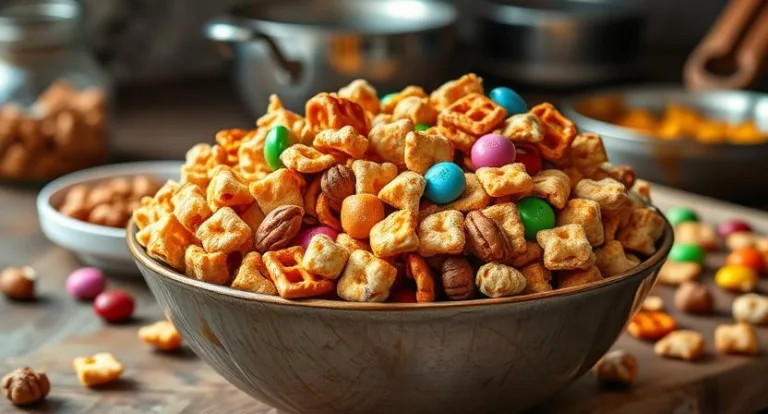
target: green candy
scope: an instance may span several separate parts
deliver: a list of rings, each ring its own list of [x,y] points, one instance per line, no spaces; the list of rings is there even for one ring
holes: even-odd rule
[[[271,129],[267,135],[264,146],[264,157],[268,166],[274,171],[285,167],[279,157],[283,151],[295,143],[291,132],[285,126],[279,125]]]
[[[703,248],[697,245],[691,244],[675,244],[672,248],[669,255],[669,259],[674,262],[692,262],[702,264],[705,259],[705,252]]]
[[[667,218],[672,225],[675,226],[681,223],[690,221],[695,222],[699,221],[697,214],[692,210],[688,208],[682,207],[676,207],[670,209],[666,214]]]
[[[430,128],[431,128],[431,126],[426,124],[420,123],[418,124],[416,124],[414,128],[417,131],[424,131]]]
[[[554,228],[556,223],[555,213],[552,207],[544,200],[534,197],[528,197],[521,200],[517,205],[525,230],[525,238],[531,241],[536,240],[536,236],[539,231]]]
[[[386,105],[388,103],[398,95],[397,91],[386,95],[381,98],[380,102],[382,105]]]

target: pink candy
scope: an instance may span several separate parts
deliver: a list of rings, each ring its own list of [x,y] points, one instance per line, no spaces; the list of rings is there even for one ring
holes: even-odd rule
[[[318,234],[322,234],[326,235],[330,238],[335,241],[338,234],[336,231],[329,227],[323,226],[317,226],[319,227],[310,228],[305,230],[297,236],[298,243],[306,250],[312,238],[313,237]]]
[[[81,300],[86,300],[94,298],[104,291],[105,287],[105,279],[101,270],[96,268],[86,267],[75,270],[68,276],[66,283],[66,289],[69,294],[75,298]]]
[[[483,167],[500,167],[514,162],[516,157],[516,150],[514,145],[509,139],[502,135],[496,134],[487,134],[478,139],[473,146],[471,150],[471,159],[472,163],[476,169]]]

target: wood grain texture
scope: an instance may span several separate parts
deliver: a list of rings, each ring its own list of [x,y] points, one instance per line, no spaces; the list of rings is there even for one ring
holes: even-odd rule
[[[63,413],[228,413],[278,414],[276,410],[253,399],[230,384],[187,348],[176,356],[151,351],[136,338],[137,326],[163,318],[162,312],[142,281],[110,279],[109,287],[129,290],[139,302],[135,320],[125,325],[104,325],[93,313],[89,304],[73,301],[64,292],[65,277],[78,265],[71,254],[48,243],[39,231],[35,215],[33,191],[0,189],[0,202],[6,214],[0,215],[0,266],[30,264],[40,272],[40,301],[31,303],[18,303],[0,299],[0,371],[5,372],[22,365],[29,365],[48,371],[53,388],[47,402],[24,410],[15,409],[5,400],[0,401],[0,412]],[[661,412],[712,413],[750,413],[768,406],[768,384],[761,380],[768,367],[768,327],[757,328],[765,353],[757,358],[722,356],[713,354],[712,333],[717,323],[730,323],[729,308],[733,295],[715,289],[718,313],[715,317],[684,316],[672,311],[684,327],[700,330],[708,341],[708,356],[704,361],[694,364],[660,359],[652,354],[652,346],[623,335],[614,347],[629,350],[640,359],[639,382],[627,391],[602,389],[587,375],[540,407],[533,409],[531,413],[638,413]],[[113,352],[126,366],[124,381],[101,389],[89,390],[79,385],[71,366],[72,358],[102,351]],[[731,217],[745,218],[758,228],[768,232],[768,214],[658,189],[653,194],[662,209],[674,205],[694,205],[705,219],[717,221]],[[723,257],[712,255],[704,278],[711,281],[712,273]],[[671,306],[672,288],[656,287],[658,291]],[[424,356],[420,354],[406,360],[413,365],[423,364]],[[327,339],[328,347],[339,353],[344,346]],[[208,328],[214,335],[223,336],[221,330],[209,324]],[[440,372],[440,364],[426,367],[430,372]],[[349,337],[359,336],[361,332],[348,332]],[[763,281],[762,292],[768,292],[768,285]],[[238,312],[231,318],[243,318]],[[425,356],[435,351],[423,350]],[[265,349],[248,349],[259,353]]]

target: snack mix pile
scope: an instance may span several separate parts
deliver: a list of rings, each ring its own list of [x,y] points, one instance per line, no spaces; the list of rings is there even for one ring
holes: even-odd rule
[[[628,168],[610,165],[598,134],[577,134],[575,126],[547,102],[528,110],[522,98],[508,88],[495,88],[486,97],[481,78],[470,73],[429,93],[414,85],[379,99],[376,90],[364,80],[357,80],[335,93],[318,93],[306,103],[305,117],[285,109],[277,96],[271,96],[267,114],[256,121],[256,130],[219,130],[215,145],[198,144],[188,151],[180,182],[169,181],[152,197],[144,197],[132,216],[139,229],[137,239],[150,256],[195,279],[242,290],[294,299],[314,297],[366,302],[427,302],[529,294],[582,285],[627,272],[656,251],[655,244],[663,233],[665,221],[649,204],[649,187]]]

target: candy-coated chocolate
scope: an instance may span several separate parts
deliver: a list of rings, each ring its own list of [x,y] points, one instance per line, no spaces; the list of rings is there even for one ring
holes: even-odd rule
[[[526,171],[529,175],[533,176],[539,173],[543,168],[543,162],[539,150],[534,146],[530,144],[525,144],[519,143],[515,145],[516,149],[516,153],[515,162],[524,164],[526,168]]]
[[[726,265],[735,265],[748,267],[759,273],[766,271],[766,262],[761,252],[754,248],[748,247],[732,251],[727,257],[726,260]]]
[[[760,276],[752,269],[748,267],[736,265],[726,265],[718,270],[715,275],[715,281],[718,286],[728,290],[746,293],[753,291],[757,285]]]
[[[267,135],[264,145],[264,157],[267,164],[273,171],[285,167],[280,159],[280,156],[284,150],[293,145],[294,141],[292,134],[289,129],[282,125],[278,125],[271,129]]]
[[[431,128],[431,126],[426,124],[420,123],[418,124],[416,124],[414,128],[417,131],[424,131],[430,128]]]
[[[483,167],[500,167],[515,162],[516,154],[515,146],[509,139],[502,135],[496,134],[488,134],[479,138],[474,144],[471,149],[471,160],[476,170]]]
[[[466,186],[466,182],[463,170],[457,165],[451,162],[441,162],[430,167],[424,176],[426,181],[426,186],[424,194],[427,200],[437,204],[444,204],[449,203],[457,199],[463,192]]]
[[[311,240],[314,236],[319,234],[323,234],[335,241],[338,234],[335,230],[329,227],[325,226],[317,226],[319,227],[310,228],[305,230],[299,234],[297,238],[300,245],[306,250]]]
[[[525,231],[525,238],[531,241],[536,240],[536,236],[539,231],[554,228],[556,223],[556,218],[554,210],[546,201],[535,197],[528,197],[521,200],[517,205]]]
[[[718,232],[723,238],[727,238],[731,234],[739,232],[751,232],[752,230],[749,224],[742,220],[737,219],[733,219],[720,223],[718,226]]]
[[[404,303],[417,303],[416,295],[416,291],[407,289],[400,289],[392,293],[388,299],[389,302]]]
[[[505,87],[498,87],[491,90],[488,96],[496,103],[501,106],[507,111],[508,115],[512,115],[524,113],[528,111],[527,105],[524,99],[512,89]]]
[[[380,102],[382,105],[386,105],[388,103],[398,95],[397,91],[392,93],[387,94],[381,98]]]
[[[675,244],[670,251],[669,260],[676,262],[688,262],[703,263],[705,258],[705,252],[702,247],[694,244]]]
[[[675,226],[681,223],[690,221],[697,222],[699,221],[698,215],[692,210],[688,208],[682,207],[676,207],[670,209],[665,215],[671,224]]]
[[[66,283],[66,291],[73,297],[80,300],[87,300],[95,298],[105,290],[105,279],[103,273],[100,269],[91,267],[84,267],[73,271],[68,277]]]
[[[119,290],[114,290],[101,293],[94,299],[93,307],[96,313],[103,319],[108,322],[113,323],[121,322],[129,319],[132,315],[134,311],[135,305],[134,299],[126,292]]]

